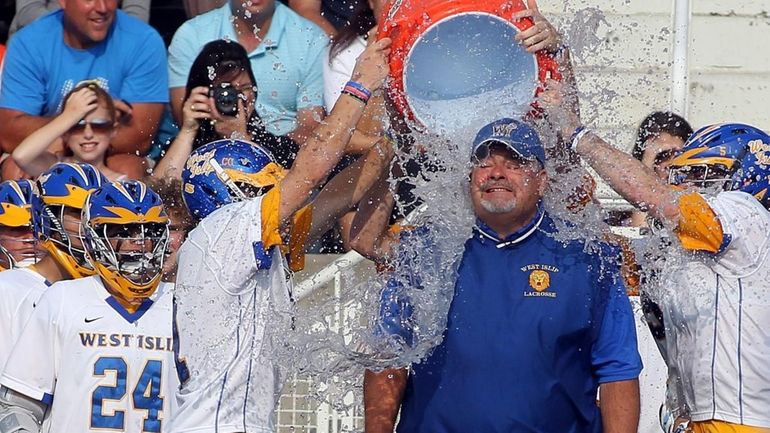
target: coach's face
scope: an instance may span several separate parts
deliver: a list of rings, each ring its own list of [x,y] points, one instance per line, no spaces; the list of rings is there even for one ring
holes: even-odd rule
[[[502,145],[492,145],[484,158],[476,161],[471,171],[470,192],[475,214],[483,221],[498,219],[502,216],[508,218],[512,221],[518,221],[536,212],[538,202],[541,200],[547,184],[547,177],[544,169],[538,161],[519,158],[513,152]]]
[[[61,6],[64,11],[65,30],[64,35],[65,42],[72,48],[81,49],[89,48],[105,39],[114,20],[117,7],[117,0],[59,0]]]

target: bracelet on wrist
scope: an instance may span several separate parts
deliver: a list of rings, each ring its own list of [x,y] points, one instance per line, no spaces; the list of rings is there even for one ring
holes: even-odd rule
[[[363,97],[355,93],[348,91],[344,88],[341,93],[343,95],[347,95],[357,100],[365,105],[367,104],[368,100],[367,100]]]
[[[356,97],[366,104],[371,97],[373,93],[363,85],[355,81],[351,80],[346,83],[343,89],[343,93],[351,95]]]
[[[569,46],[563,43],[561,43],[556,50],[552,52],[553,55],[558,57],[562,55],[569,50]]]
[[[581,126],[577,127],[571,136],[569,141],[570,145],[570,149],[573,151],[577,151],[577,146],[580,140],[587,134],[592,131],[585,126],[581,125]]]

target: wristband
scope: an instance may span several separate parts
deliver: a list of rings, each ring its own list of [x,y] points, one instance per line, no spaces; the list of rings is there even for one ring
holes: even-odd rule
[[[577,146],[579,142],[587,133],[592,132],[586,127],[581,125],[574,131],[570,138],[570,148],[572,151],[576,151]]]
[[[569,46],[563,43],[559,45],[559,47],[552,53],[554,57],[555,56],[560,56],[562,55],[569,50]]]
[[[351,92],[344,88],[341,92],[342,95],[347,95],[357,100],[366,105],[368,101],[362,96],[356,93]]]
[[[365,104],[371,98],[372,92],[360,83],[351,80],[347,82],[343,89],[343,93],[354,95],[360,98]]]

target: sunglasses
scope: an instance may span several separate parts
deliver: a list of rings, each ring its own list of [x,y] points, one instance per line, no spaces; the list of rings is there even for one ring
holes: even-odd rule
[[[113,128],[113,122],[108,119],[96,119],[89,121],[82,119],[77,123],[70,128],[70,132],[82,132],[85,130],[86,126],[90,126],[93,132],[100,133],[105,133],[110,132]]]

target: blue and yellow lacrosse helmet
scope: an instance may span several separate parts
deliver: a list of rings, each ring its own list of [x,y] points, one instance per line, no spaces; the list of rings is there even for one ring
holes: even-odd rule
[[[85,234],[85,249],[93,266],[106,285],[124,299],[131,301],[142,300],[151,296],[159,286],[169,235],[169,219],[161,199],[155,192],[140,181],[109,182],[91,193],[83,210],[83,226]]]
[[[756,197],[766,208],[770,207],[770,197],[767,193],[770,186],[770,135],[753,126],[736,123],[721,123],[701,128],[688,139],[679,155],[671,160],[669,168],[669,183],[676,185],[686,183],[702,187],[715,186],[727,191],[743,191]]]
[[[259,145],[244,140],[226,139],[209,143],[195,150],[188,159],[182,173],[184,201],[191,215],[198,219],[203,219],[215,210],[227,204],[260,195],[279,183],[284,176],[284,170],[274,159],[270,152]]]
[[[33,232],[31,205],[34,188],[34,182],[22,178],[21,180],[8,180],[0,183],[0,226],[5,230],[0,230],[0,252],[5,258],[4,262],[11,268],[34,263],[37,259],[36,244],[35,238],[30,236]],[[23,247],[14,252],[16,257],[2,244],[13,240]],[[19,231],[23,229],[24,238],[10,235],[9,230]],[[4,270],[6,266],[0,265],[0,270]]]
[[[38,177],[36,190],[32,200],[32,216],[35,234],[42,247],[69,273],[73,279],[92,275],[96,272],[87,261],[83,247],[82,230],[67,232],[64,228],[64,217],[66,212],[79,218],[82,209],[90,192],[107,182],[106,178],[92,165],[84,163],[57,163]]]

